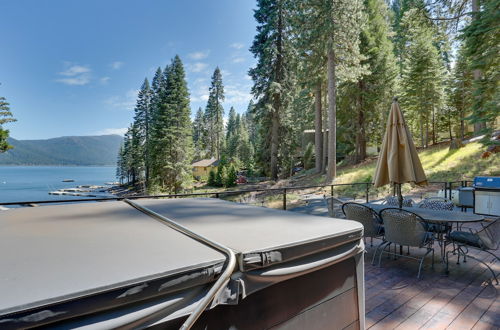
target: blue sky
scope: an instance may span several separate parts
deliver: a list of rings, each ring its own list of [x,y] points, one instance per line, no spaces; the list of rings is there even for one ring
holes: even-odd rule
[[[254,1],[246,0],[162,0],[121,1],[99,0],[71,1],[63,0],[37,1],[1,0],[0,5],[0,95],[6,97],[18,122],[6,125],[15,139],[39,139],[72,135],[91,135],[121,132],[131,123],[137,90],[146,76],[149,80],[158,66],[164,67],[178,53],[185,64],[193,114],[200,106],[205,108],[211,74],[217,65],[221,68],[226,91],[225,114],[233,105],[238,112],[243,112],[248,104],[252,82],[247,75],[248,69],[256,63],[249,50],[255,31],[256,24],[253,18]]]

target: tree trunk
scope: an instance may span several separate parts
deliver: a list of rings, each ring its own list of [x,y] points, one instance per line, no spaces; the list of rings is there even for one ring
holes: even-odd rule
[[[435,108],[433,105],[432,110],[432,140],[434,146],[436,143],[436,137],[435,120]]]
[[[278,113],[277,109],[279,109],[279,96],[275,96],[275,107],[272,111],[271,142],[271,155],[270,159],[271,179],[276,181],[278,178],[278,154],[279,126]]]
[[[426,119],[425,123],[426,127],[425,140],[425,148],[427,148],[429,143],[428,140],[429,142],[429,123],[427,119]]]
[[[365,119],[363,107],[363,103],[362,92],[364,88],[363,81],[360,80],[358,84],[359,88],[358,103],[358,114],[357,123],[356,146],[356,162],[358,163],[366,159],[366,144],[365,123]]]
[[[486,128],[486,123],[482,122],[483,123],[475,123],[474,126],[474,136],[478,136],[480,133],[482,129]],[[480,11],[480,0],[472,0],[472,12],[477,13],[481,12]],[[482,73],[480,69],[476,69],[474,70],[473,71],[473,77],[476,82],[477,82],[481,79],[482,75]],[[473,15],[471,19],[476,20],[477,19],[476,15]],[[483,96],[479,95],[475,97],[481,97]]]
[[[322,134],[323,134],[322,129],[322,110],[321,97],[322,99],[321,90],[321,82],[318,82],[315,88],[315,172],[320,173],[322,169],[323,139]]]
[[[281,98],[281,94],[273,94],[273,107],[271,115],[271,145],[270,143],[271,151],[270,163],[271,169],[271,180],[278,180],[278,158],[279,136],[279,131],[280,125],[279,118],[281,111],[282,102]],[[278,83],[282,84],[284,79],[283,46],[283,19],[282,4],[281,1],[278,5],[278,25],[277,27],[278,35],[276,43],[277,51],[277,57],[275,70],[276,74],[275,78]]]
[[[329,124],[328,147],[328,161],[326,181],[331,182],[336,176],[336,72],[335,74],[336,67],[336,63],[335,54],[331,45],[328,50],[327,72],[328,74],[328,101],[329,105],[328,108]]]
[[[322,108],[323,114],[323,138],[322,159],[322,166],[321,173],[325,173],[326,172],[327,164],[327,156],[328,132],[327,134],[328,128],[328,115],[327,110],[325,107],[323,110]],[[327,104],[326,95],[328,93],[323,93],[324,97],[324,101],[323,104],[325,105]]]

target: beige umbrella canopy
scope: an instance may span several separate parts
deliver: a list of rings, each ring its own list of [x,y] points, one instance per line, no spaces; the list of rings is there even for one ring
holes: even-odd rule
[[[398,187],[398,194],[400,201],[400,208],[402,203],[401,188],[400,184],[407,183],[413,183],[420,186],[427,185],[427,180],[410,133],[404,119],[396,98],[395,98],[392,104],[388,120],[381,150],[376,167],[374,182],[374,187],[379,187],[391,183]]]

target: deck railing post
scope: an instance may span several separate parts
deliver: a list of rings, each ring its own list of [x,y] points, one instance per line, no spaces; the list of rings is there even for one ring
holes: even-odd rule
[[[285,189],[287,188],[283,189],[283,210],[286,210],[287,208],[287,189]]]
[[[334,186],[332,183],[331,188],[331,197],[335,196],[334,195]]]
[[[369,189],[370,183],[366,183],[366,203],[369,203]]]

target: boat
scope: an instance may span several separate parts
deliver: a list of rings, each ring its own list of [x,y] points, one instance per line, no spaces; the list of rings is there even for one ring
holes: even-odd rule
[[[73,179],[66,179],[62,180],[62,182],[75,182],[75,180]]]

